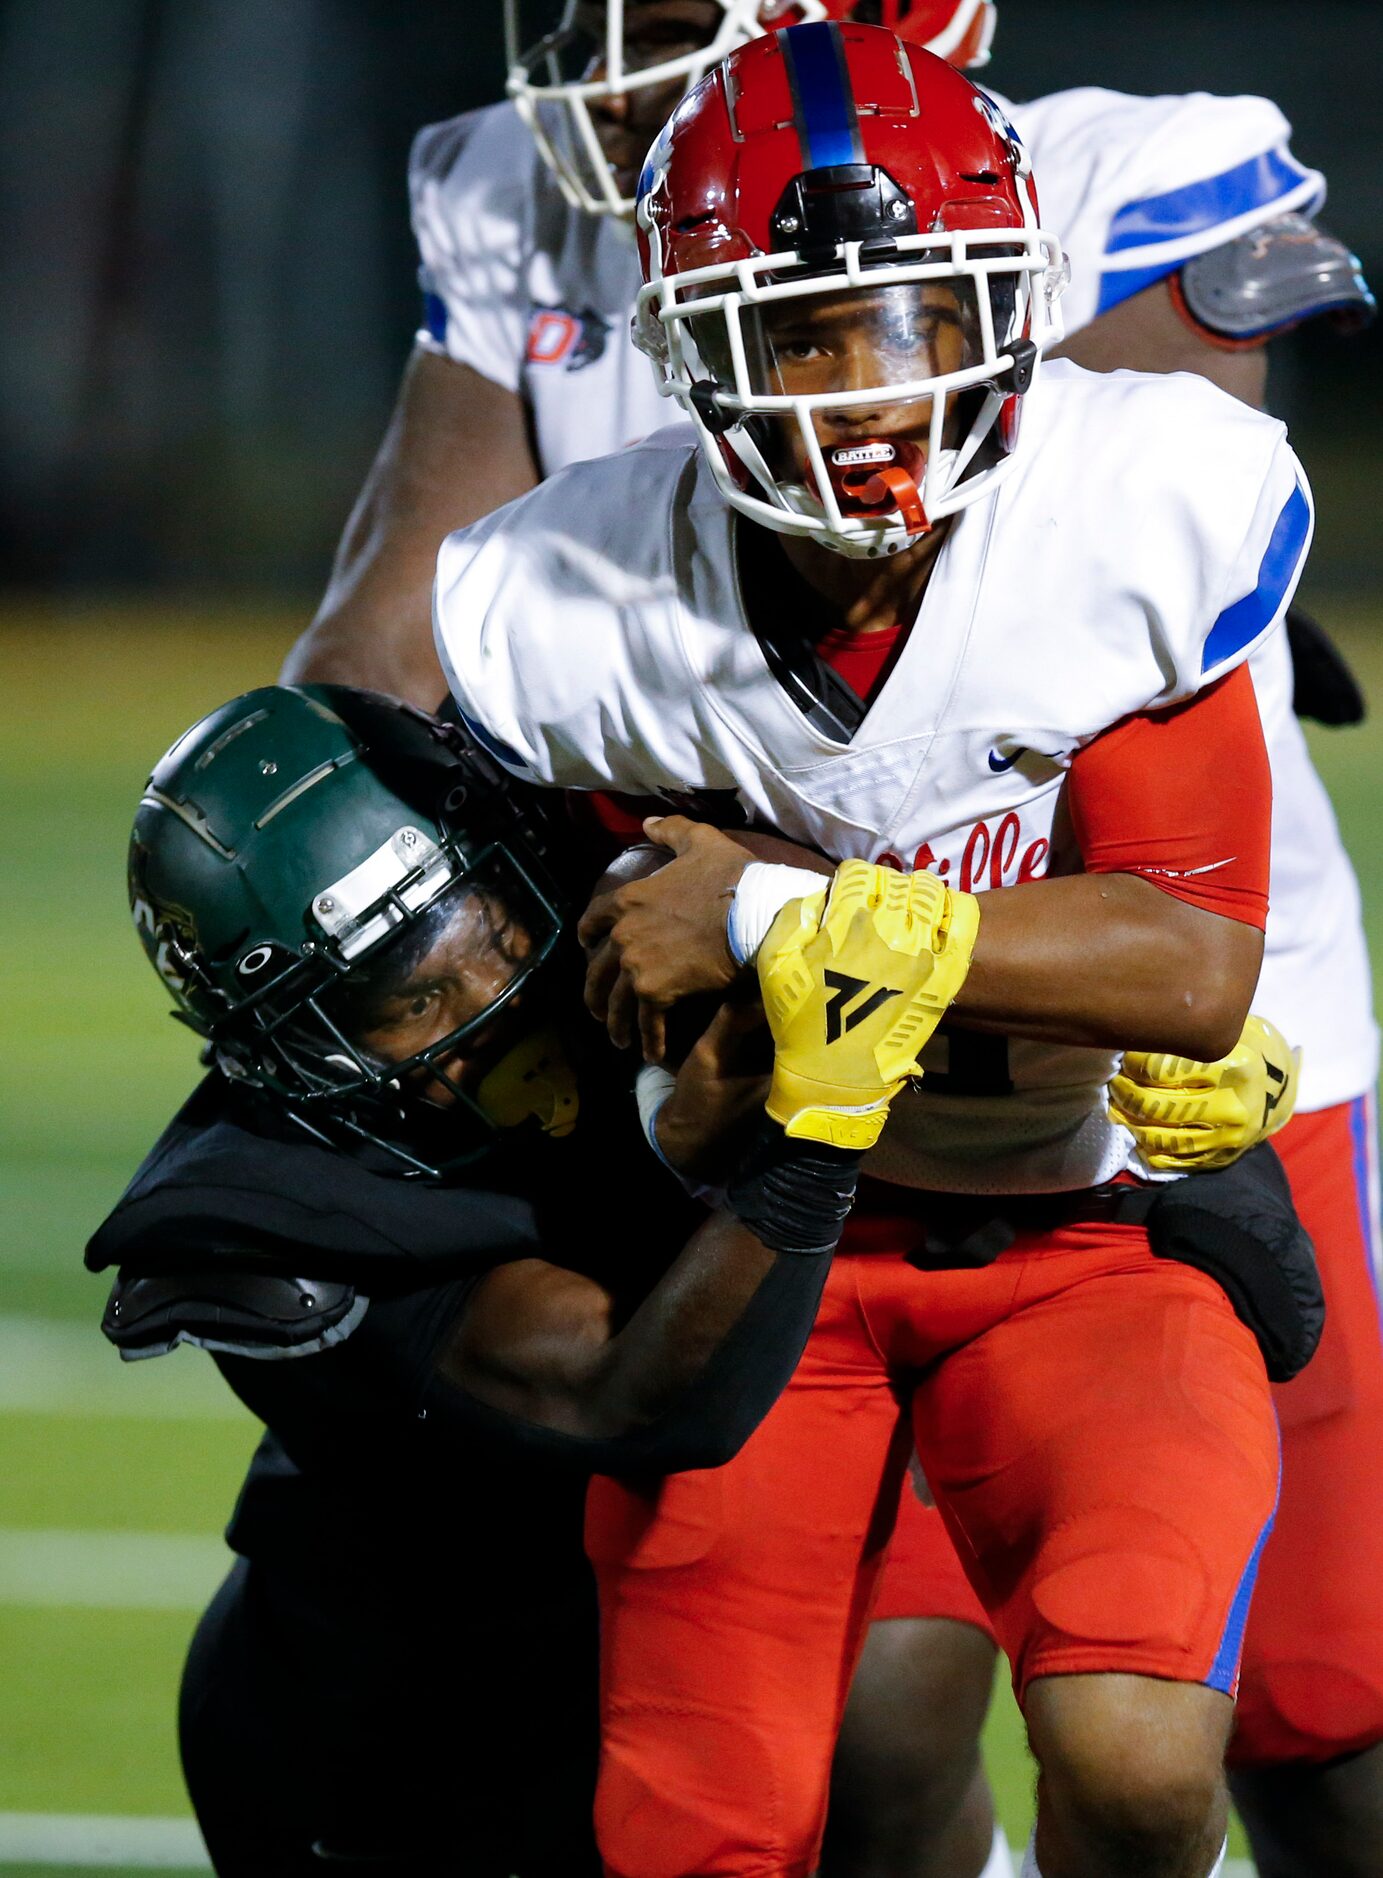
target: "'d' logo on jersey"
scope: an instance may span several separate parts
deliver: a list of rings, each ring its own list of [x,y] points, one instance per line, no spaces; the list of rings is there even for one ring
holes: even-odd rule
[[[612,323],[592,309],[574,309],[559,303],[554,306],[534,306],[531,313],[525,357],[528,363],[547,367],[561,366],[570,373],[597,362],[604,354]]]
[[[867,982],[847,974],[827,969],[822,976],[833,991],[825,1010],[826,1043],[832,1043],[867,1019],[885,1003],[900,994],[900,989],[883,986],[870,987]],[[849,1011],[846,1007],[862,996],[864,1000]]]

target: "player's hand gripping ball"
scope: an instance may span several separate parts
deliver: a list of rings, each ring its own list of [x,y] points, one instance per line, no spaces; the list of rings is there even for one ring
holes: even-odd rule
[[[951,891],[930,872],[906,874],[853,859],[840,865],[830,889],[789,903],[780,911],[756,959],[762,995],[776,1049],[767,1111],[790,1134],[849,1149],[868,1149],[878,1140],[891,1101],[907,1078],[921,1075],[918,1056],[965,981],[980,917],[976,897]]]
[[[1177,1171],[1208,1170],[1228,1165],[1254,1145],[1276,1133],[1290,1117],[1296,1100],[1300,1051],[1291,1049],[1275,1026],[1251,1014],[1233,1051],[1216,1062],[1206,1063],[1158,1053],[1128,1052],[1110,1086],[1110,1117],[1133,1133],[1144,1161],[1152,1168]]]

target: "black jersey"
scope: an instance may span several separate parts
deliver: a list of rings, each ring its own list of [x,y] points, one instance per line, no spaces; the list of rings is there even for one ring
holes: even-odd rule
[[[317,1871],[326,1852],[400,1874],[432,1873],[459,1863],[481,1875],[583,1878],[600,1870],[589,1825],[597,1743],[595,1597],[581,1542],[584,1477],[570,1466],[478,1439],[418,1410],[434,1348],[487,1269],[529,1255],[611,1266],[602,1236],[575,1232],[621,1139],[617,1112],[575,1154],[565,1142],[529,1141],[525,1157],[496,1155],[467,1187],[423,1187],[327,1150],[215,1074],[194,1091],[87,1249],[90,1266],[173,1272],[197,1261],[279,1260],[295,1274],[349,1279],[370,1301],[358,1324],[336,1346],[278,1361],[216,1356],[228,1384],[266,1426],[226,1534],[240,1560],[200,1624],[181,1688],[180,1741],[190,1792],[218,1869],[234,1877]],[[624,1130],[635,1186],[651,1159]],[[664,1176],[652,1213],[678,1209]],[[568,1213],[559,1236],[550,1209],[565,1191]]]
[[[490,1525],[515,1472],[515,1455],[426,1413],[421,1404],[436,1350],[482,1275],[500,1263],[537,1256],[642,1292],[694,1226],[694,1209],[639,1141],[632,1098],[612,1087],[594,1092],[572,1137],[558,1141],[524,1133],[521,1151],[500,1151],[479,1165],[471,1185],[422,1185],[325,1147],[218,1073],[204,1079],[157,1143],[86,1250],[90,1268],[144,1272],[279,1261],[296,1275],[344,1280],[370,1300],[358,1323],[337,1346],[271,1361],[221,1354],[216,1359],[231,1388],[267,1428],[227,1535],[236,1551],[317,1581],[325,1557],[337,1578],[410,1584],[413,1595],[455,1570],[455,1549],[474,1539],[473,1514],[482,1503]],[[539,1457],[527,1455],[522,1488],[508,1493],[516,1523],[532,1518],[550,1534],[550,1519],[534,1502],[564,1503],[572,1548],[578,1543],[580,1480]]]

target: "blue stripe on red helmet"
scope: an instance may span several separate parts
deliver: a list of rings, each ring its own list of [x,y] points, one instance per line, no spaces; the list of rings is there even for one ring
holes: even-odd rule
[[[861,162],[866,160],[837,23],[819,22],[782,29],[777,36],[784,52],[797,129],[807,168],[814,169]]]

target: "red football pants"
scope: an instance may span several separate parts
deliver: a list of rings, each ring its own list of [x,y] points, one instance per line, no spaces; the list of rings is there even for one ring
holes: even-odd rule
[[[839,1254],[803,1362],[774,1410],[730,1465],[639,1486],[597,1479],[588,1498],[587,1541],[601,1595],[603,1752],[595,1819],[607,1870],[617,1878],[801,1878],[812,1869],[822,1828],[831,1753],[896,1508],[910,1444],[915,1440],[943,1517],[1012,1666],[1020,1697],[1032,1677],[1109,1669],[1232,1687],[1254,1562],[1277,1494],[1277,1433],[1259,1352],[1217,1286],[1195,1270],[1153,1259],[1139,1227],[1087,1224],[1027,1237],[980,1271],[921,1272],[895,1253]],[[909,1221],[889,1221],[895,1244],[907,1249]],[[851,1237],[866,1244],[879,1222],[861,1219]]]
[[[1295,1117],[1276,1139],[1300,1216],[1315,1243],[1328,1307],[1321,1347],[1300,1377],[1273,1390],[1282,1437],[1283,1473],[1280,1505],[1260,1565],[1244,1641],[1236,1730],[1229,1754],[1231,1765],[1254,1766],[1333,1759],[1383,1741],[1383,1372],[1383,1333],[1378,1288],[1380,1242],[1375,1118],[1371,1098]],[[897,1525],[873,1613],[876,1619],[945,1617],[991,1629],[937,1512],[920,1504],[910,1482],[903,1489]]]
[[[1327,1304],[1326,1326],[1318,1352],[1299,1377],[1273,1390],[1284,1445],[1282,1495],[1273,1535],[1266,1547],[1246,1633],[1237,1726],[1228,1757],[1232,1766],[1331,1759],[1383,1741],[1383,1340],[1378,1291],[1379,1242],[1376,1125],[1372,1098],[1293,1118],[1277,1139],[1300,1216],[1316,1245]]]

